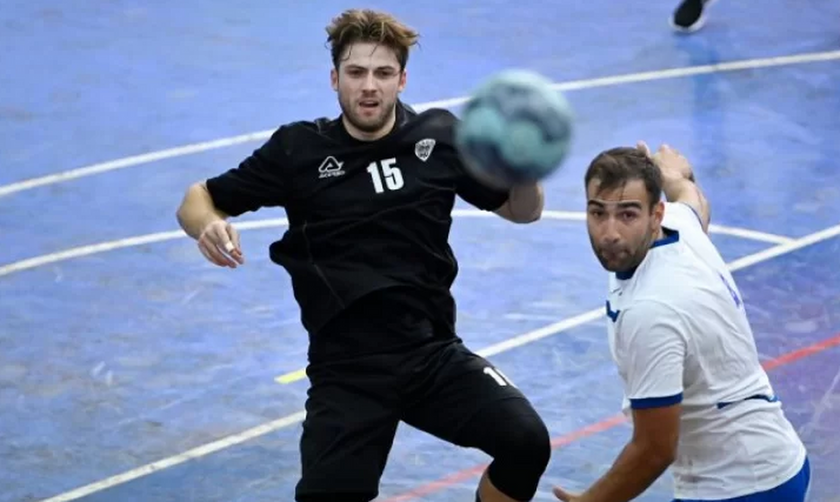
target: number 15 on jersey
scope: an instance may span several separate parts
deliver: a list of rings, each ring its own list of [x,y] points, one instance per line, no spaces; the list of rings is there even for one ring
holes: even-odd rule
[[[367,171],[370,175],[376,193],[383,193],[386,188],[390,191],[400,190],[404,185],[403,177],[399,168],[395,166],[396,162],[396,158],[390,158],[381,161],[373,162],[367,167]]]

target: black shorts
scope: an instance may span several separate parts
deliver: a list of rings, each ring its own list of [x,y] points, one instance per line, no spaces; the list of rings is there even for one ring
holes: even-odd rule
[[[296,501],[325,500],[371,500],[378,496],[379,482],[400,421],[458,446],[479,448],[486,451],[485,445],[493,442],[493,435],[516,429],[516,423],[482,424],[480,429],[491,432],[483,435],[469,434],[464,426],[473,419],[480,420],[482,410],[491,405],[516,407],[520,416],[537,416],[523,394],[491,363],[470,351],[459,340],[432,345],[403,354],[382,354],[336,363],[312,365],[307,369],[311,384],[306,405],[307,414],[301,439],[302,475],[296,489]]]

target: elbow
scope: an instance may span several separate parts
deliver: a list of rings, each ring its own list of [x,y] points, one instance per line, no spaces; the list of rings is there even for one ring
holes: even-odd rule
[[[191,213],[190,208],[194,205],[196,200],[202,197],[202,195],[207,193],[206,188],[202,182],[198,182],[191,185],[186,191],[180,204],[176,210],[175,215],[176,220],[183,229],[188,223]]]
[[[191,193],[194,189],[194,185],[191,185],[186,191],[181,201],[176,210],[175,215],[176,221],[182,226],[183,226],[186,215],[187,208],[191,198]]]
[[[179,226],[183,229],[186,225],[186,216],[183,203],[176,211],[175,218]]]

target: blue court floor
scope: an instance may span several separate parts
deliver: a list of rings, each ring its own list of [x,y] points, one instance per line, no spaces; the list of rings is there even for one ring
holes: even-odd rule
[[[338,0],[221,2],[61,2],[5,0],[0,11],[0,470],[0,502],[217,502],[290,500],[300,467],[297,446],[307,383],[294,373],[305,365],[306,341],[286,273],[269,262],[266,247],[283,233],[282,209],[240,217],[247,265],[234,271],[212,267],[179,231],[173,215],[188,184],[235,166],[283,122],[338,113],[323,28],[335,14],[356,4]],[[533,68],[561,84],[578,116],[573,156],[547,183],[547,216],[535,225],[515,226],[460,204],[452,239],[462,270],[455,287],[461,335],[471,347],[486,354],[531,397],[548,424],[557,446],[536,500],[553,500],[552,485],[580,489],[607,469],[629,436],[630,428],[618,418],[622,388],[610,360],[601,310],[606,278],[590,251],[583,224],[583,171],[593,155],[611,146],[668,142],[689,156],[713,206],[714,239],[734,269],[754,326],[759,348],[789,415],[810,449],[813,469],[812,502],[840,502],[836,465],[840,464],[840,20],[840,1],[716,2],[705,30],[688,37],[672,34],[666,21],[677,0],[618,3],[606,0],[584,2],[435,0],[430,3],[377,0],[364,6],[388,9],[421,31],[421,48],[411,56],[405,100],[413,105],[459,107],[458,101],[494,72],[511,67]],[[380,501],[470,501],[485,455],[451,446],[402,426],[384,476]],[[669,502],[670,481],[666,476],[640,500]]]

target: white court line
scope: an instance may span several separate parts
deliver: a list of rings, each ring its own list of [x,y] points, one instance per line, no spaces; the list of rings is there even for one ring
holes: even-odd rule
[[[303,421],[306,412],[300,411],[295,413],[253,428],[220,439],[176,455],[154,462],[64,493],[39,502],[67,502],[117,486],[160,470],[178,465],[242,443]],[[488,347],[478,352],[486,358],[527,344],[598,319],[604,314],[604,308],[600,307],[568,319],[560,321]],[[744,257],[729,263],[728,268],[732,271],[743,269],[774,258],[840,235],[840,224]]]
[[[50,264],[72,259],[119,249],[178,239],[186,237],[185,233],[181,231],[169,231],[138,236],[82,246],[30,258],[0,266],[0,277]],[[740,228],[716,225],[710,225],[710,231],[740,237],[747,239],[777,244],[792,241],[792,238]],[[287,225],[288,221],[284,218],[277,218],[235,223],[236,228],[240,230],[260,229]],[[542,213],[544,219],[585,221],[585,213],[580,212],[558,211],[547,210]],[[494,213],[472,209],[456,209],[451,213],[456,217],[490,217],[499,218]]]
[[[185,233],[179,230],[149,234],[88,245],[72,248],[58,252],[42,255],[10,263],[0,267],[0,277],[14,273],[50,264],[72,259],[124,248],[178,239],[186,237]],[[241,222],[234,224],[238,230],[256,229],[287,225],[288,221],[284,218],[279,218],[245,222]]]
[[[840,59],[840,50],[775,57],[752,59],[714,64],[652,71],[556,83],[553,88],[562,92],[659,80],[677,78],[707,74],[820,62],[831,61]],[[271,129],[210,141],[191,144],[90,165],[70,170],[0,186],[0,197],[37,187],[59,183],[74,179],[162,160],[255,141],[268,139],[275,129]],[[468,100],[467,96],[416,104],[415,108],[419,111],[431,108],[444,108],[462,104]]]

